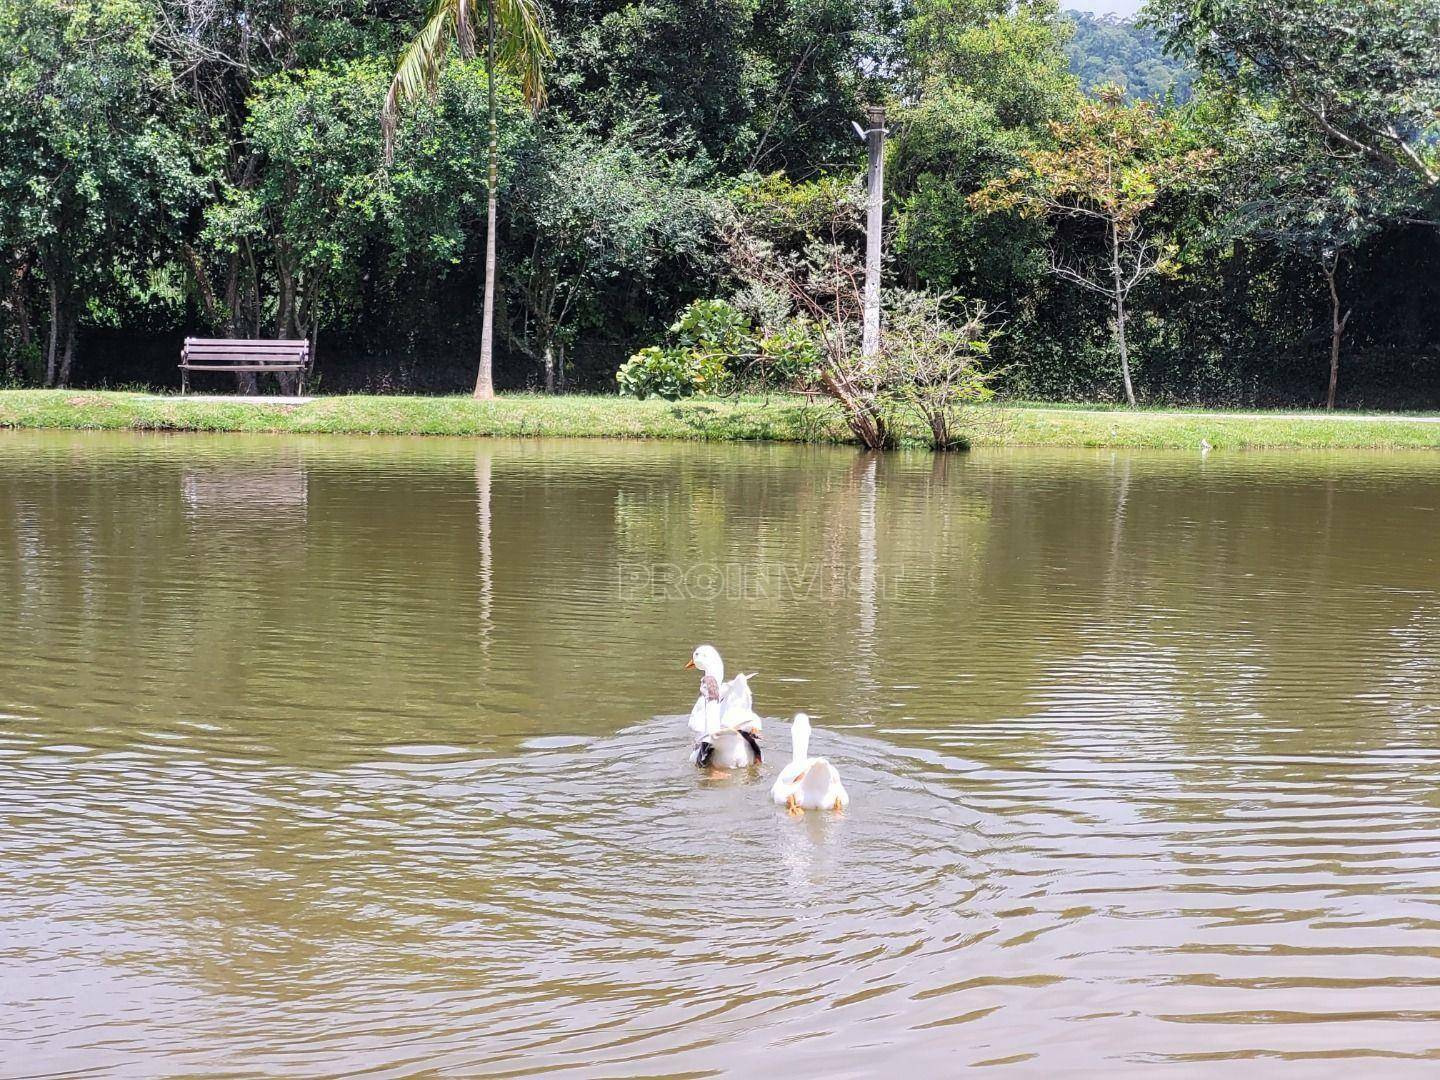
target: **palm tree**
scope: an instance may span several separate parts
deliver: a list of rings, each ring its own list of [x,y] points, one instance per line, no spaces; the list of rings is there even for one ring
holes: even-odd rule
[[[498,161],[498,128],[495,87],[497,68],[518,78],[523,96],[532,109],[538,109],[544,100],[543,65],[551,56],[537,0],[485,0],[486,66],[489,117],[488,210],[481,348],[475,398],[493,399],[493,321],[497,258],[496,245]],[[475,57],[475,28],[478,0],[433,0],[426,21],[399,60],[381,115],[387,163],[391,154],[401,104],[437,92],[439,74],[454,42],[462,59]]]

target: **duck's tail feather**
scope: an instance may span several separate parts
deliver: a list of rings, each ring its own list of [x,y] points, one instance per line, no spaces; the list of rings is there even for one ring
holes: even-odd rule
[[[754,756],[756,763],[763,763],[763,756],[759,734],[749,729],[740,729],[739,734],[749,746]]]
[[[715,746],[713,738],[707,736],[698,742],[692,754],[692,760],[696,766],[703,768],[708,767],[714,754]]]

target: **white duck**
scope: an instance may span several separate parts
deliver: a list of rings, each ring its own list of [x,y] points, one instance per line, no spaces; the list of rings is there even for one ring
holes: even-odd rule
[[[689,759],[699,767],[729,769],[745,768],[763,761],[760,740],[762,722],[751,706],[753,698],[748,686],[749,676],[742,673],[735,676],[727,686],[724,699],[721,703],[707,702],[706,716],[707,728],[696,744]]]
[[[724,681],[724,666],[721,656],[712,645],[703,644],[696,647],[685,669],[697,669],[701,671],[702,677],[699,694],[690,714],[689,728],[698,735],[704,735],[718,724],[718,719],[731,686]],[[753,708],[753,699],[748,689],[748,684],[744,684],[743,704],[748,708]]]
[[[792,761],[781,773],[771,790],[772,799],[778,804],[784,804],[791,813],[798,813],[808,809],[819,810],[843,809],[849,805],[849,797],[842,783],[837,769],[825,759],[808,757],[810,729],[809,717],[804,713],[797,713],[792,728]]]

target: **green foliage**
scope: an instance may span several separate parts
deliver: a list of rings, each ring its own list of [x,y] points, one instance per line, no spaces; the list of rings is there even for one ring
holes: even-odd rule
[[[943,87],[958,89],[989,108],[1000,128],[1038,128],[1073,105],[1075,86],[1063,47],[1070,28],[1055,0],[1022,0],[1014,4],[1000,0],[918,0],[907,26],[906,51],[910,84],[921,96]]]
[[[822,355],[815,329],[809,320],[802,318],[787,319],[773,330],[761,334],[755,342],[759,380],[765,387],[786,388],[813,388],[819,384]]]
[[[1051,122],[1052,146],[1024,151],[1025,165],[989,183],[969,198],[975,208],[1078,224],[1099,237],[1098,253],[1071,262],[1052,248],[1049,268],[1060,278],[1108,299],[1125,395],[1130,405],[1136,404],[1127,341],[1128,300],[1132,291],[1153,275],[1173,275],[1179,271],[1177,242],[1151,228],[1151,212],[1162,196],[1195,181],[1211,168],[1216,153],[1208,147],[1192,148],[1182,128],[1147,101],[1127,103],[1120,87],[1103,87],[1095,99],[1082,103],[1070,122]]]
[[[649,346],[640,350],[617,371],[616,380],[622,394],[640,400],[653,396],[669,400],[706,395],[717,391],[725,374],[723,363],[716,354],[698,352],[680,347]]]
[[[174,124],[169,72],[151,50],[152,12],[136,0],[9,0],[0,7],[0,247],[7,265],[32,278],[47,293],[54,324],[46,360],[46,383],[68,382],[78,321],[91,305],[106,302],[119,265],[153,265],[172,250],[175,238],[202,191],[196,156]]]
[[[255,86],[244,134],[259,163],[242,181],[224,185],[223,198],[210,206],[202,239],[217,256],[257,258],[277,271],[274,300],[256,310],[284,336],[303,336],[358,311],[364,288],[422,273],[441,273],[461,260],[468,240],[467,228],[484,206],[485,82],[477,64],[451,64],[440,78],[436,96],[419,104],[414,120],[401,131],[391,166],[383,169],[374,103],[384,94],[390,75],[382,61],[359,61],[328,68],[273,76]],[[502,153],[504,173],[510,174],[519,133],[509,123]],[[506,92],[507,113],[523,124],[529,122],[514,95]]]
[[[1277,97],[1335,146],[1418,176],[1428,185],[1440,184],[1440,8],[1431,0],[1297,0],[1279,5],[1263,0],[1155,0],[1147,10],[1147,20],[1174,49],[1192,50],[1201,69],[1260,98]]]
[[[1292,114],[1271,108],[1257,108],[1241,102],[1226,120],[1223,188],[1230,202],[1221,224],[1227,236],[1274,244],[1316,261],[1354,250],[1418,197],[1413,182],[1367,157],[1331,154],[1322,138]]]
[[[634,127],[665,133],[675,147],[726,174],[779,171],[798,176],[811,174],[826,163],[843,160],[852,150],[849,122],[875,93],[874,62],[893,50],[897,9],[876,0],[776,0],[766,4],[719,0],[700,9],[684,0],[561,0],[553,5],[553,35],[558,62],[552,80],[554,103],[604,134]]]
[[[1069,26],[1053,3],[1032,3],[1017,5],[924,0],[910,25],[911,64],[917,79],[914,100],[901,112],[889,164],[895,223],[894,251],[916,283],[942,290],[954,290],[995,306],[1014,306],[1016,297],[1035,295],[1045,267],[1044,245],[1050,231],[1044,222],[982,212],[966,201],[971,194],[1022,165],[1024,152],[1044,142],[1049,121],[1071,113],[1078,93],[1062,47]]]
[[[992,108],[970,96],[964,89],[941,86],[908,110],[892,154],[896,214],[895,250],[920,282],[957,289],[995,301],[1033,286],[1044,265],[1041,255],[1048,229],[1015,215],[1002,217],[978,211],[967,202],[968,195],[1021,166],[1024,150],[1036,144],[1036,132],[999,126]]]
[[[636,353],[617,373],[617,382],[623,395],[643,399],[652,395],[672,400],[697,395],[702,396],[721,392],[738,363],[754,348],[749,320],[724,300],[701,300],[690,304],[670,326],[671,345],[651,346]]]
[[[981,365],[989,358],[995,330],[985,305],[968,303],[951,294],[899,292],[888,298],[881,362],[886,394],[895,404],[913,411],[928,427],[933,450],[952,450],[965,445],[959,430],[962,408],[989,399],[991,374]]]
[[[381,118],[388,151],[403,106],[435,95],[452,49],[464,60],[478,59],[488,65],[493,58],[493,77],[510,79],[526,102],[536,109],[545,100],[544,69],[551,56],[540,10],[533,0],[487,0],[483,10],[476,0],[433,0],[422,27],[401,53],[387,93]]]
[[[1067,46],[1071,69],[1087,90],[1107,85],[1120,85],[1130,99],[1188,101],[1191,95],[1195,70],[1184,60],[1166,55],[1163,44],[1153,29],[1134,20],[1111,15],[1098,15],[1079,11],[1067,13],[1075,28]]]
[[[997,390],[1078,398],[1116,395],[1124,364],[1112,326],[1127,319],[1140,394],[1152,400],[1310,401],[1339,307],[1353,398],[1404,405],[1440,400],[1440,253],[1431,222],[1440,214],[1440,16],[1431,0],[1304,0],[1278,8],[1255,0],[1152,0],[1144,23],[1061,13],[1054,0],[721,0],[701,11],[681,0],[555,0],[542,25],[514,3],[502,4],[518,44],[550,41],[505,65],[499,85],[497,378],[508,387],[558,373],[560,386],[612,386],[616,367],[641,344],[663,341],[624,381],[649,394],[823,385],[827,372],[880,408],[879,384],[850,365],[857,339],[864,153],[849,127],[871,101],[888,107],[886,288],[960,295],[1006,324],[983,366]],[[0,0],[0,370],[9,381],[165,382],[181,334],[318,335],[326,386],[456,387],[473,375],[483,278],[489,137],[484,62],[467,59],[460,14],[477,30],[480,5],[247,0],[242,9],[146,0]],[[677,313],[720,341],[692,300],[724,296],[749,324],[743,339],[696,345]],[[387,166],[377,117],[401,54],[410,56],[411,90]],[[1112,130],[1077,139],[1102,83],[1124,85]],[[1118,307],[1106,284],[1117,259],[1132,288]],[[540,60],[549,99],[534,115]]]
[[[587,330],[614,330],[615,314],[639,291],[650,299],[644,311],[636,311],[632,332],[646,329],[645,314],[656,309],[673,310],[686,299],[679,286],[708,276],[716,201],[691,163],[670,157],[664,144],[647,143],[642,132],[627,130],[602,139],[577,124],[559,121],[536,127],[519,161],[514,194],[508,201],[511,242],[523,253],[506,279],[524,314],[524,332],[516,337],[521,348],[537,360]]]
[[[694,352],[717,356],[725,362],[747,351],[751,343],[749,320],[726,301],[701,299],[690,304],[669,328],[679,346]]]
[[[1025,165],[982,189],[970,201],[980,209],[1015,210],[1027,216],[1062,215],[1097,220],[1134,233],[1143,217],[1166,191],[1200,175],[1209,168],[1216,154],[1210,148],[1188,149],[1174,121],[1163,115],[1149,102],[1126,103],[1120,87],[1104,87],[1095,99],[1081,105],[1072,122],[1051,124],[1053,145],[1024,152]]]

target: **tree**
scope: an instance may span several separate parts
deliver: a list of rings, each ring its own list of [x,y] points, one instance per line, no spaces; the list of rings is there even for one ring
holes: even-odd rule
[[[1146,18],[1176,52],[1191,51],[1202,69],[1240,86],[1260,100],[1274,95],[1298,111],[1326,138],[1382,164],[1416,174],[1427,186],[1440,185],[1440,8],[1431,0],[1295,0],[1279,5],[1263,0],[1152,0]]]
[[[1239,202],[1225,218],[1223,228],[1233,236],[1269,243],[1315,264],[1324,280],[1329,301],[1330,334],[1326,409],[1334,409],[1339,375],[1343,339],[1353,308],[1343,303],[1340,274],[1344,262],[1391,218],[1401,215],[1414,196],[1413,183],[1400,183],[1396,173],[1363,154],[1331,151],[1324,136],[1306,127],[1291,113],[1242,105],[1241,118],[1229,127],[1232,146],[1226,161],[1226,188]]]
[[[950,293],[891,293],[882,360],[893,399],[916,414],[929,426],[932,449],[948,451],[964,444],[956,429],[961,407],[989,397],[988,376],[980,364],[989,356],[994,329],[990,325],[992,314],[983,303],[968,303]]]
[[[1063,44],[1068,26],[1053,3],[1033,2],[1015,6],[952,0],[922,0],[906,30],[911,97],[898,116],[887,172],[896,228],[894,248],[906,279],[943,290],[952,289],[998,306],[1034,292],[1047,224],[981,212],[966,202],[970,194],[1025,163],[1021,152],[1043,140],[1049,121],[1068,117],[1079,99],[1075,80],[1068,70]]]
[[[600,140],[575,124],[555,123],[538,128],[521,160],[509,230],[520,252],[512,290],[525,316],[520,328],[509,327],[509,341],[542,366],[546,390],[554,391],[564,377],[563,352],[582,326],[603,326],[626,306],[624,295],[649,294],[653,300],[673,294],[673,282],[707,277],[716,200],[702,186],[696,165],[672,158],[668,147],[638,131],[620,131]]]
[[[170,117],[169,74],[148,47],[152,26],[146,9],[132,0],[10,0],[0,10],[0,130],[0,250],[8,250],[22,277],[38,274],[49,302],[44,371],[45,385],[68,385],[76,352],[79,325],[90,304],[106,290],[122,286],[125,267],[159,261],[200,192],[191,157]]]
[[[1175,124],[1149,102],[1125,103],[1123,89],[1111,86],[1080,106],[1073,121],[1051,123],[1053,147],[1024,150],[1025,165],[986,185],[971,198],[972,206],[991,211],[1017,211],[1023,216],[1079,220],[1103,232],[1103,258],[1096,260],[1071,260],[1052,247],[1050,270],[1059,277],[1108,299],[1113,315],[1113,330],[1127,403],[1136,404],[1127,345],[1127,306],[1131,292],[1151,275],[1173,268],[1171,243],[1151,235],[1145,228],[1147,215],[1162,195],[1208,169],[1215,158],[1212,149],[1182,149]]]
[[[899,6],[876,0],[713,0],[700,9],[688,0],[556,0],[551,6],[558,64],[552,81],[556,105],[603,136],[628,129],[664,133],[674,145],[688,148],[689,156],[723,174],[781,171],[793,177],[809,177],[852,150],[849,124],[881,83],[880,66],[889,60]]]
[[[770,313],[788,323],[789,336],[778,325],[760,326],[761,341],[795,341],[795,330],[809,340],[805,353],[814,360],[814,379],[838,405],[851,432],[866,449],[882,449],[894,444],[894,415],[898,407],[912,409],[928,424],[935,449],[950,449],[962,442],[953,430],[959,405],[981,399],[988,392],[978,362],[988,354],[990,313],[983,304],[967,303],[948,293],[887,292],[885,300],[896,329],[893,342],[888,331],[879,354],[867,356],[861,346],[864,307],[862,250],[864,199],[859,187],[831,179],[798,184],[774,177],[739,188],[728,225],[729,257],[736,277],[753,291],[757,286],[782,299],[783,310]]]
[[[861,346],[864,303],[863,278],[864,197],[858,187],[833,177],[796,185],[776,175],[737,190],[727,225],[728,257],[737,280],[751,286],[759,285],[783,299],[786,316],[805,322],[815,341],[819,358],[818,383],[841,407],[849,429],[866,449],[882,449],[892,445],[885,369],[878,356],[866,356]]]
[[[1194,70],[1185,59],[1165,56],[1164,46],[1152,28],[1129,18],[1070,10],[1067,15],[1076,29],[1067,46],[1071,69],[1087,90],[1111,84],[1123,86],[1131,99],[1165,100],[1168,96],[1181,103],[1190,99]]]
[[[477,69],[457,64],[441,75],[435,97],[422,102],[395,143],[388,167],[380,168],[380,137],[374,125],[374,102],[392,78],[388,63],[373,59],[274,75],[257,83],[248,101],[243,136],[255,158],[244,183],[222,182],[220,197],[208,210],[200,247],[228,261],[244,253],[243,292],[258,300],[273,292],[273,300],[246,305],[246,335],[315,338],[322,326],[333,326],[361,309],[365,292],[396,283],[407,272],[438,276],[460,260],[467,242],[467,227],[481,216],[480,164],[471,148],[481,145],[487,125],[487,89]],[[507,144],[501,153],[509,167],[515,149]]]
[[[1050,120],[1069,113],[1076,97],[1076,81],[1069,71],[1064,47],[1073,27],[1060,11],[1056,0],[1019,0],[1014,5],[1004,0],[918,0],[905,30],[904,80],[912,96],[933,96],[938,91],[952,91],[988,106],[1000,128],[1041,130]]]
[[[550,53],[535,0],[485,0],[485,59],[489,121],[486,246],[479,368],[474,396],[481,399],[493,398],[493,349],[497,254],[497,220],[499,163],[499,141],[495,77],[501,70],[517,78],[523,98],[537,110],[544,98],[543,66]],[[401,104],[434,93],[453,41],[464,60],[475,56],[475,23],[478,17],[476,0],[434,0],[425,23],[400,58],[381,114],[387,152],[392,145]]]

